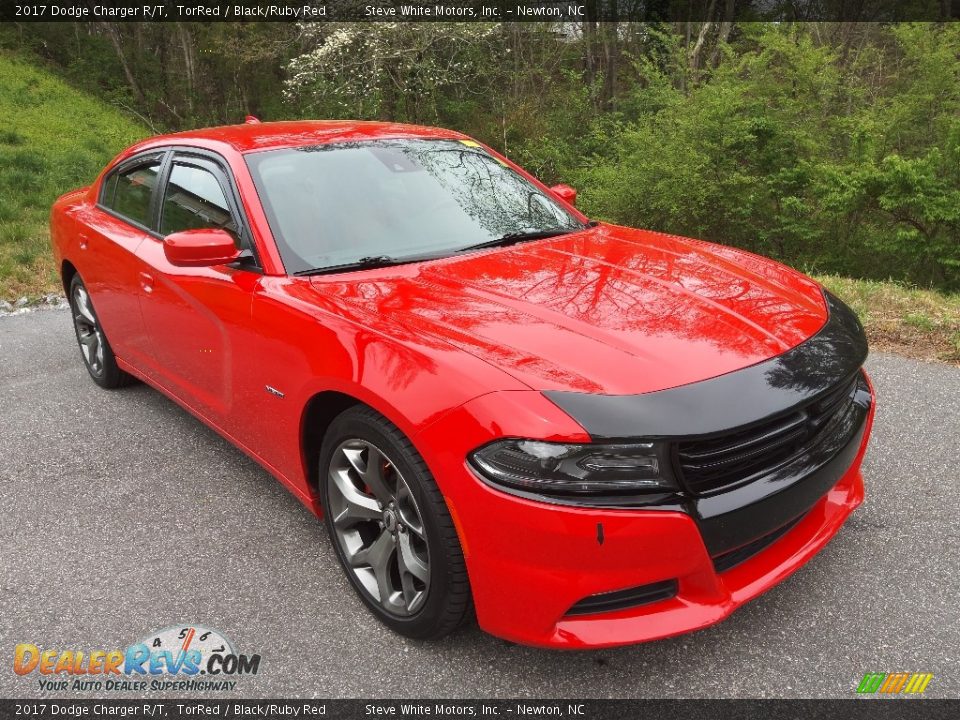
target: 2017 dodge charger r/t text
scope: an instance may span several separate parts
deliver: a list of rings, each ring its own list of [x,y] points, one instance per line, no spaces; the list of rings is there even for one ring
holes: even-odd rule
[[[792,573],[826,544],[864,497],[860,467],[874,413],[863,329],[852,311],[812,280],[771,260],[710,243],[590,221],[575,206],[576,192],[568,186],[547,187],[493,150],[457,132],[398,124],[330,121],[243,124],[151,138],[121,153],[90,186],[61,196],[51,212],[52,240],[84,362],[94,383],[113,389],[136,377],[164,393],[257,460],[325,522],[338,558],[361,600],[385,625],[411,638],[440,638],[474,611],[481,628],[514,642],[557,648],[605,647],[667,637],[713,624]]]

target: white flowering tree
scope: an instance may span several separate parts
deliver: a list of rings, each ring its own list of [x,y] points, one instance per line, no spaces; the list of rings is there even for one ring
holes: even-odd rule
[[[455,102],[457,98],[476,98],[488,89],[492,74],[500,72],[496,58],[501,57],[503,38],[498,25],[483,23],[304,23],[301,27],[306,51],[289,62],[285,92],[288,100],[296,104],[304,111],[316,114],[424,122],[437,120],[439,102]]]

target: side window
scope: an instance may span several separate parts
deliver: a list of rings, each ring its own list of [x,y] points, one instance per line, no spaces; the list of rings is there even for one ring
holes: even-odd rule
[[[193,164],[175,162],[171,169],[163,201],[161,213],[160,232],[165,235],[188,229],[217,228],[223,229],[237,235],[237,224],[229,209],[229,205],[217,178],[212,172]]]
[[[151,195],[157,184],[160,168],[160,160],[156,159],[112,175],[106,181],[102,197],[102,204],[122,216],[146,227],[151,227],[150,210]]]
[[[102,192],[103,204],[107,207],[113,208],[113,205],[115,201],[116,189],[118,185],[119,177],[119,173],[114,173],[106,179]]]

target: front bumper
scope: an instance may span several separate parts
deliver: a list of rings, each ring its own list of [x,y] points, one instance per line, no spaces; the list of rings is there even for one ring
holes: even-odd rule
[[[511,427],[492,427],[482,419],[503,408],[504,397],[487,396],[467,405],[423,432],[421,447],[439,449],[425,454],[448,501],[463,547],[479,625],[487,632],[522,644],[555,648],[602,648],[663,638],[711,626],[790,575],[826,545],[865,496],[860,468],[870,433],[875,407],[871,389],[856,432],[842,451],[810,475],[712,518],[680,508],[621,509],[566,506],[519,498],[491,487],[476,477],[463,460],[468,449],[479,446],[493,434],[511,435]],[[572,614],[571,609],[587,597],[676,580],[676,595],[667,599],[602,613]],[[530,426],[535,417],[554,426],[563,422],[554,405],[531,403],[529,398],[511,415],[519,426]],[[725,571],[719,556],[786,525],[790,528]],[[578,440],[571,427],[569,440]]]

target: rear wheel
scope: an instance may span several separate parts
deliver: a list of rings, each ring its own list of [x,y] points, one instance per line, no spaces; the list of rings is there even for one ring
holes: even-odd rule
[[[84,363],[91,377],[99,386],[109,389],[120,387],[128,382],[130,376],[119,368],[112,350],[100,324],[88,292],[79,275],[74,275],[70,283],[69,300],[73,318],[74,328]]]
[[[398,428],[370,408],[353,407],[336,418],[328,430],[320,452],[320,488],[325,511],[325,521],[339,559],[354,589],[378,618],[398,633],[417,639],[436,639],[449,633],[461,623],[470,609],[470,592],[460,543],[444,500],[421,456]]]

